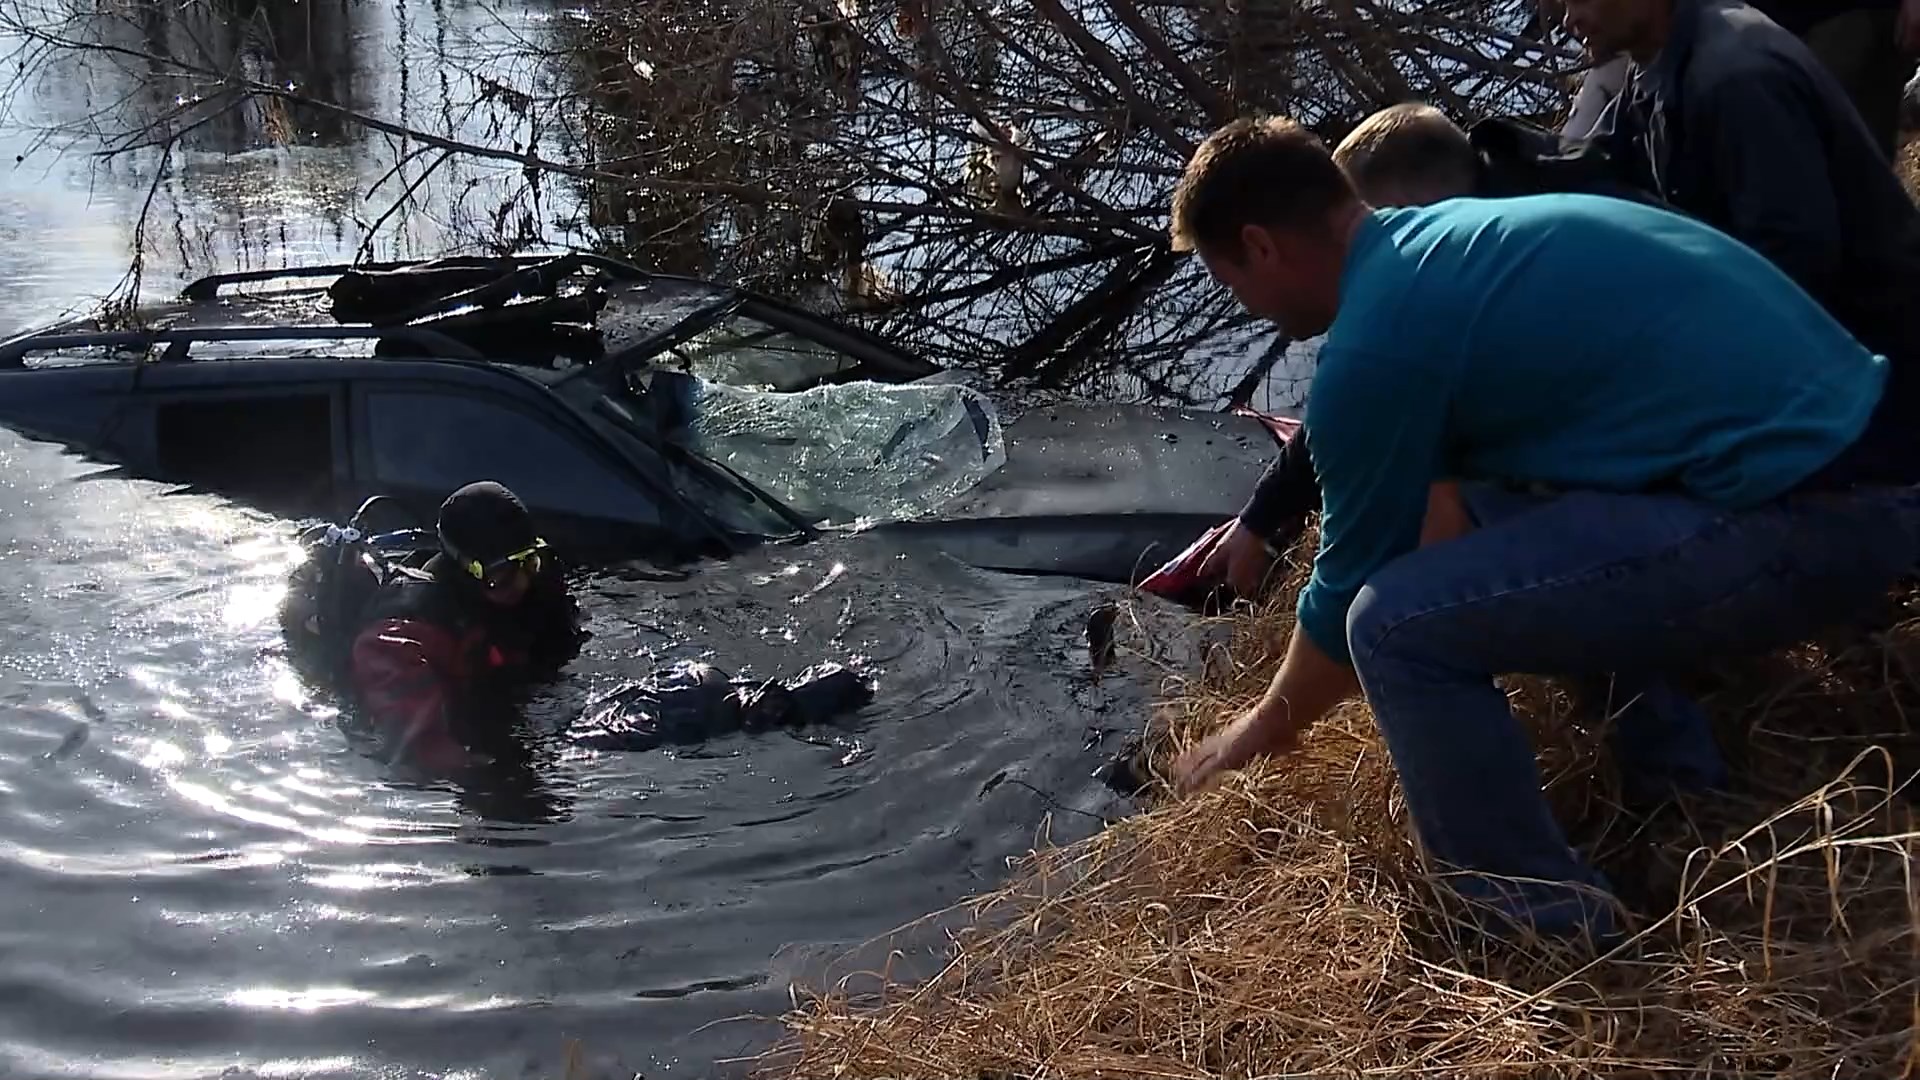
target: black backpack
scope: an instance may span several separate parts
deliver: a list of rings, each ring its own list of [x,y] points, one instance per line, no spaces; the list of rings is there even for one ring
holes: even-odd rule
[[[329,676],[338,673],[346,662],[351,644],[369,601],[403,569],[419,570],[440,550],[436,533],[428,528],[406,528],[380,533],[369,533],[365,524],[370,509],[385,498],[377,495],[362,505],[346,524],[318,523],[303,530],[298,538],[304,557],[288,575],[288,587],[280,611],[282,630],[293,657]]]

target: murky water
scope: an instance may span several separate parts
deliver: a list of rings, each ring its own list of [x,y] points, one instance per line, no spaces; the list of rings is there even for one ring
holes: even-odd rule
[[[0,433],[0,881],[0,1074],[11,1076],[561,1076],[567,1039],[581,1039],[588,1059],[657,1077],[735,1071],[721,1061],[765,1047],[769,1025],[732,1018],[786,1009],[791,979],[817,983],[845,951],[993,883],[1051,819],[1054,835],[1073,835],[1124,809],[1092,776],[1116,729],[1137,725],[1158,670],[1143,664],[1094,686],[1077,635],[1097,587],[983,574],[865,537],[761,552],[670,583],[600,575],[580,584],[594,639],[563,680],[528,709],[525,757],[476,788],[410,786],[357,749],[278,655],[273,603],[292,554],[289,524],[221,500],[118,477],[48,446]],[[252,150],[243,124],[213,130],[156,191],[147,236],[160,238],[148,283],[169,292],[186,270],[350,258],[382,204],[359,201],[392,162],[377,140],[323,132],[295,151]],[[727,668],[786,674],[821,658],[859,655],[880,671],[880,700],[840,731],[731,737],[690,752],[597,756],[564,752],[548,737],[594,693],[670,660],[702,655]],[[8,326],[40,321],[115,287],[153,174],[128,157],[103,164],[32,154],[0,181],[0,279]],[[453,3],[329,4],[342,19],[313,63],[353,78],[372,109],[438,108],[438,64],[483,51],[490,35],[533,33],[550,12]],[[83,73],[14,103],[15,121],[80,116],[114,87]],[[453,196],[381,241],[381,254],[437,253],[461,236]],[[1181,621],[1163,611],[1149,619],[1172,667],[1180,666]]]

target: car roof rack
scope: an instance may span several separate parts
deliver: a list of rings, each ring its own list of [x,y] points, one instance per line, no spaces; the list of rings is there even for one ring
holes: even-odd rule
[[[0,343],[0,369],[24,367],[26,357],[32,353],[92,347],[145,347],[166,343],[168,347],[162,361],[184,361],[192,344],[203,342],[236,341],[281,341],[382,339],[409,340],[431,350],[431,357],[468,360],[485,360],[477,350],[442,333],[425,328],[354,325],[285,327],[220,326],[121,331],[69,332],[46,331],[24,335]]]
[[[562,277],[595,270],[618,281],[642,285],[685,286],[712,292],[714,300],[685,317],[582,365],[620,370],[735,310],[745,307],[755,316],[784,330],[810,324],[805,332],[866,361],[879,362],[899,376],[916,377],[941,371],[940,365],[899,349],[863,327],[807,311],[791,303],[742,287],[688,275],[654,273],[626,261],[587,252],[552,252],[298,266],[205,275],[187,284],[176,300],[189,306],[217,301],[225,288],[279,281],[314,281],[316,290],[355,271],[378,273],[413,269],[499,269],[503,278],[563,260],[569,264]],[[486,351],[430,326],[384,319],[377,321],[178,326],[165,329],[112,331],[77,329],[74,322],[30,332],[0,342],[0,369],[23,368],[29,355],[67,349],[168,346],[160,362],[187,361],[192,344],[204,342],[265,341],[385,340],[418,347],[425,355],[408,353],[405,358],[493,362]],[[440,302],[454,301],[490,290],[490,284],[444,296]]]
[[[476,267],[505,266],[517,270],[542,264],[564,256],[572,256],[582,268],[598,269],[624,280],[646,280],[660,277],[628,262],[590,253],[575,251],[495,256],[450,256],[441,258],[379,262],[344,263],[256,270],[206,275],[191,282],[182,290],[181,297],[189,302],[198,303],[216,299],[221,288],[282,280],[339,277],[353,271],[384,272],[417,267]]]
[[[29,355],[69,349],[167,347],[161,362],[186,361],[193,344],[214,342],[378,340],[412,345],[423,350],[426,358],[486,361],[489,357],[472,345],[430,327],[393,323],[338,322],[305,324],[178,326],[161,329],[101,330],[74,329],[74,323],[23,334],[0,343],[0,369],[23,368]],[[189,305],[213,301],[228,287],[269,282],[337,279],[354,271],[395,271],[416,267],[498,269],[505,275],[552,263],[563,256],[547,254],[522,254],[506,256],[456,256],[438,259],[287,267],[207,275],[190,282],[181,292],[180,299]],[[654,277],[632,264],[586,253],[565,253],[572,274],[585,269],[604,273],[618,280],[645,281]]]

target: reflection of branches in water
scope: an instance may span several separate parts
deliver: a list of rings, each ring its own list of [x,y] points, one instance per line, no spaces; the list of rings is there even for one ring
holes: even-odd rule
[[[139,299],[145,264],[145,249],[144,240],[147,221],[152,211],[156,195],[170,175],[173,156],[170,144],[163,149],[140,210],[134,231],[134,249],[128,271],[103,302],[100,322],[108,327],[133,323]]]
[[[259,5],[248,0],[209,0],[184,4],[132,2],[77,6],[22,0],[0,9],[0,25],[10,32],[12,77],[5,89],[9,121],[33,132],[22,156],[43,151],[83,156],[96,182],[119,186],[131,170],[145,192],[131,226],[129,271],[107,300],[110,309],[132,303],[147,272],[148,256],[163,244],[162,207],[172,211],[171,242],[182,261],[189,261],[190,233],[203,231],[203,221],[184,221],[181,192],[191,191],[194,202],[218,206],[233,185],[208,190],[205,158],[273,145],[337,143],[346,129],[283,104],[230,91],[221,76],[231,72],[353,98],[357,71],[344,22],[347,9],[341,0],[294,6]],[[199,71],[169,61],[173,54],[194,57]],[[241,231],[247,226],[244,207],[228,214]]]
[[[576,183],[597,244],[661,269],[716,276],[854,312],[881,331],[946,363],[995,366],[1007,379],[1195,402],[1249,394],[1280,352],[1193,263],[1170,252],[1165,235],[1165,197],[1193,145],[1218,123],[1249,110],[1284,110],[1333,139],[1374,106],[1424,97],[1468,121],[1497,111],[1549,119],[1564,104],[1571,54],[1527,35],[1534,0],[664,0],[643,5],[597,0],[551,19],[538,38],[503,32],[490,51],[456,55],[439,39],[440,131],[403,113],[397,122],[314,84],[267,79],[219,54],[101,33],[84,18],[21,20],[25,0],[0,0],[0,18],[40,56],[104,57],[172,91],[117,131],[93,130],[98,146],[169,146],[211,103],[240,101],[388,138],[395,165],[377,183],[400,191],[391,207],[367,220],[363,255],[450,160],[487,162],[520,180],[484,216],[494,246],[511,247],[545,239],[549,177]],[[445,82],[455,72],[472,91],[457,109]]]
[[[11,0],[3,21],[24,42],[12,88],[16,92],[58,61],[59,75],[85,83],[89,94],[106,94],[89,113],[68,120],[66,134],[126,150],[161,133],[170,134],[184,150],[229,153],[287,144],[339,145],[350,133],[335,114],[288,107],[288,102],[241,97],[237,106],[225,84],[232,77],[299,89],[311,96],[352,106],[364,105],[363,79],[354,49],[347,0],[319,0],[298,4],[263,4],[255,0],[188,0],[184,4],[129,0],[82,6],[39,0]],[[101,48],[75,48],[81,42]]]
[[[207,111],[198,119],[181,127],[176,138],[145,142],[139,145],[111,149],[103,153],[106,160],[147,149],[158,149],[159,157],[132,230],[133,248],[127,273],[103,301],[102,322],[108,326],[132,322],[141,297],[141,287],[146,265],[146,245],[147,227],[155,206],[156,194],[173,180],[174,145],[201,127],[217,123],[239,104],[236,98],[219,109]]]
[[[30,129],[29,154],[47,150],[79,157],[114,187],[132,187],[123,173],[137,169],[142,190],[152,164],[169,149],[188,202],[172,208],[189,219],[169,257],[222,269],[263,259],[297,259],[315,247],[350,250],[349,226],[369,253],[377,243],[389,258],[410,254],[406,237],[481,231],[470,223],[483,219],[492,233],[493,210],[474,215],[470,207],[493,190],[525,183],[518,155],[488,176],[486,162],[463,152],[461,167],[439,170],[432,184],[414,184],[411,171],[366,184],[382,167],[365,159],[388,150],[396,163],[417,151],[409,129],[378,133],[360,121],[377,86],[366,85],[358,52],[370,38],[350,21],[366,17],[366,6],[346,0],[267,6],[250,0],[114,0],[81,6],[70,0],[0,0],[0,30],[10,42],[14,67],[5,89],[11,120]],[[424,53],[403,39],[394,51],[401,72]],[[160,235],[137,237],[140,254],[164,251]],[[226,150],[269,147],[269,152],[227,157]],[[485,150],[514,142],[511,130]],[[277,219],[284,244],[272,251]],[[287,221],[299,225],[299,235],[287,238]]]

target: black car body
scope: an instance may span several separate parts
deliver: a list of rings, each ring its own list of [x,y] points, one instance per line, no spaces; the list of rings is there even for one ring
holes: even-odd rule
[[[372,494],[393,495],[424,521],[448,492],[474,479],[496,479],[521,493],[554,543],[584,559],[641,556],[670,562],[853,523],[825,522],[676,436],[687,375],[784,394],[841,383],[940,384],[940,369],[855,328],[752,293],[688,279],[653,275],[607,260],[567,255],[558,259],[454,260],[474,271],[451,296],[407,292],[413,271],[436,272],[448,263],[310,269],[201,279],[174,304],[141,314],[139,329],[114,331],[88,320],[35,331],[0,343],[0,423],[147,477],[208,488],[296,513],[344,514]],[[1061,405],[1032,408],[1004,427],[1005,460],[946,502],[900,520],[863,521],[858,527],[907,532],[976,567],[1132,581],[1237,508],[1277,445],[1259,419],[1226,413],[1115,405]],[[591,344],[552,344],[548,314],[573,328],[589,306]],[[397,299],[383,312],[341,284],[394,281]],[[602,293],[595,306],[555,284],[583,275]]]

